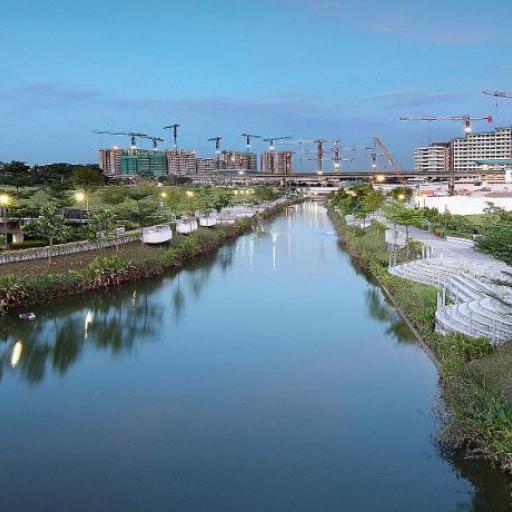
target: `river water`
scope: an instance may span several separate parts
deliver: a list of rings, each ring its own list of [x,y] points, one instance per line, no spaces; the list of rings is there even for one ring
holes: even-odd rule
[[[442,452],[434,438],[439,426],[434,412],[440,399],[436,369],[379,290],[359,272],[339,243],[323,207],[312,202],[294,209],[178,273],[122,287],[115,291],[68,299],[34,309],[38,318],[34,323],[4,318],[0,327],[0,510],[13,511],[326,511],[490,511],[507,509],[507,481],[485,464]]]

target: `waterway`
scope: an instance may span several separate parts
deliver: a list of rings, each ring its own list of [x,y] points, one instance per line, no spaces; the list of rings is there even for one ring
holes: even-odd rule
[[[439,379],[434,366],[378,288],[359,271],[339,243],[323,206],[310,202],[296,208],[179,272],[126,286],[114,291],[67,299],[36,308],[37,321],[21,322],[12,317],[0,321],[0,510],[13,511],[286,511],[508,511],[508,481],[486,464],[444,452],[436,441],[440,400]]]

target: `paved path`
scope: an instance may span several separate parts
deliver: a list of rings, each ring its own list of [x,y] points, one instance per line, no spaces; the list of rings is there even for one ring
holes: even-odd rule
[[[512,268],[501,261],[491,256],[478,252],[475,248],[460,242],[441,238],[427,231],[413,227],[409,227],[408,230],[409,237],[415,239],[432,248],[434,252],[433,256],[437,257],[452,258],[461,258],[461,265],[470,265],[474,266],[477,274],[496,277],[506,271],[512,273]],[[397,225],[397,231],[405,235],[406,231],[406,227]]]

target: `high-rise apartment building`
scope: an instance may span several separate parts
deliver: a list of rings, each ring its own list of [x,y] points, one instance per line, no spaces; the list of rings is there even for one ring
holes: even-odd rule
[[[293,151],[266,151],[261,155],[260,164],[261,171],[268,174],[292,174],[293,170]]]
[[[151,150],[138,150],[123,151],[120,160],[120,166],[121,174],[126,175],[150,175],[163,176],[168,174],[167,169],[167,164],[166,155],[164,152]]]
[[[438,173],[449,172],[450,168],[450,143],[434,143],[429,146],[416,148],[415,153],[415,166],[414,168],[415,172],[425,172]]]
[[[226,169],[236,170],[253,171],[257,171],[257,154],[250,152],[226,151],[222,151],[220,158],[224,165]]]
[[[477,160],[492,159],[507,159],[512,158],[512,128],[497,128],[491,132],[481,132],[469,133],[464,137],[451,140],[451,157],[454,172],[470,172],[478,170]]]
[[[225,164],[222,160],[214,158],[198,158],[196,161],[196,172],[199,174],[203,174],[213,172],[217,170],[226,169]]]
[[[166,152],[168,174],[182,175],[188,172],[195,172],[196,168],[196,161],[197,159],[195,151],[182,150],[178,151],[171,150]]]
[[[106,176],[115,176],[121,173],[121,158],[123,151],[115,146],[114,148],[110,148],[100,149],[98,152],[98,158],[99,166]]]

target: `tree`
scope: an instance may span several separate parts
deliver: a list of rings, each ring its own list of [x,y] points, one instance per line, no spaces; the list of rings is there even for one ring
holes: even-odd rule
[[[74,170],[72,179],[75,187],[85,195],[86,207],[88,211],[88,206],[90,194],[99,187],[104,184],[104,180],[100,170],[88,167],[83,167]]]
[[[229,205],[231,201],[231,196],[226,189],[218,189],[213,200],[213,204],[217,211],[219,211],[223,208],[229,206]]]
[[[4,164],[3,169],[4,178],[3,181],[7,184],[14,186],[16,189],[16,201],[18,204],[19,194],[19,188],[25,186],[29,186],[31,183],[31,178],[29,172],[30,168],[25,162],[17,161],[12,161],[9,163]]]
[[[69,238],[70,234],[69,227],[65,225],[65,220],[62,214],[58,211],[56,207],[51,205],[41,207],[39,219],[28,223],[23,226],[23,230],[30,235],[45,239],[48,243],[48,268],[51,264],[51,252],[54,242],[62,242]]]
[[[424,217],[423,216],[422,211],[416,209],[408,208],[399,203],[390,203],[385,210],[385,215],[386,219],[396,225],[401,225],[406,227],[406,240],[408,240],[408,228],[411,226],[416,226],[422,222]]]
[[[115,242],[116,252],[118,252],[118,242],[117,231],[118,223],[117,218],[113,211],[109,209],[105,209],[89,215],[89,221],[86,228],[86,235],[89,240],[97,244],[99,249],[99,242],[102,240],[114,240]]]
[[[487,228],[482,236],[478,237],[476,243],[478,248],[484,252],[492,255],[506,262],[507,264],[512,265],[512,222],[506,221],[502,221],[492,225]]]
[[[409,187],[401,186],[394,188],[391,192],[391,196],[393,200],[398,201],[408,202],[412,197],[413,195],[413,189]]]

